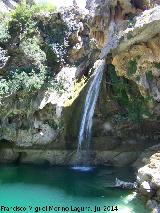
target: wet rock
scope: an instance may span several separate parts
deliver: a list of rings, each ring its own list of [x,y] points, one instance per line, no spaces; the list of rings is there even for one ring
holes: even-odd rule
[[[2,146],[0,152],[0,163],[10,163],[17,162],[22,163],[41,164],[45,164],[47,163],[51,165],[60,165],[69,166],[78,164],[82,164],[82,165],[87,163],[92,166],[99,166],[103,165],[108,166],[123,167],[127,165],[131,165],[132,161],[133,163],[133,158],[128,158],[134,153],[130,152],[129,153],[125,152],[123,154],[123,158],[125,158],[125,162],[119,159],[116,160],[115,157],[120,153],[117,151],[92,151],[88,152],[84,150],[81,151],[81,158],[77,157],[77,151],[75,150],[67,150],[65,146],[66,145],[59,141],[55,146],[45,147],[42,149],[42,146],[26,147],[17,147],[9,148],[11,147],[6,148]]]
[[[15,150],[11,149],[3,149],[1,150],[0,151],[0,162],[3,163],[9,163],[16,162],[19,157],[19,153],[13,151]]]
[[[157,202],[154,200],[148,200],[146,205],[147,205],[148,208],[154,210],[152,209],[156,209],[158,206]]]
[[[115,186],[116,187],[126,189],[133,189],[137,188],[137,185],[135,181],[135,183],[127,182],[120,180],[117,178],[116,177]]]
[[[139,191],[140,195],[145,197],[150,200],[147,203],[148,206],[150,206],[150,208],[155,210],[155,212],[158,211],[160,199],[160,190],[159,192],[160,184],[160,175],[159,177],[160,171],[160,157],[159,146],[154,146],[147,150],[146,151],[140,158],[143,163],[143,167],[141,164],[141,168],[139,168],[137,176],[138,185],[139,187]]]

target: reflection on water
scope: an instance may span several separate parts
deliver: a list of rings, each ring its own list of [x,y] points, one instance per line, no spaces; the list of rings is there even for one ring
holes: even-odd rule
[[[127,212],[138,213],[138,212],[145,213],[149,212],[144,207],[142,201],[138,200],[133,192],[133,191],[117,189],[113,187],[114,183],[116,177],[125,181],[134,181],[134,176],[132,170],[124,168],[119,169],[115,169],[111,167],[107,168],[96,168],[84,172],[77,170],[72,170],[71,168],[57,167],[48,167],[26,166],[0,166],[0,200],[1,205],[12,206],[19,205],[28,207],[29,205],[33,207],[30,212],[27,208],[26,213],[35,212],[35,207],[51,206],[57,206],[61,207],[65,206],[70,207],[70,206],[81,207],[89,207],[92,209],[84,209],[84,212],[91,212],[90,210],[94,211],[95,206],[102,207],[100,212],[104,212],[104,206],[108,205],[112,206],[115,205],[119,208],[117,212],[123,213]],[[44,212],[40,208],[38,212]],[[67,212],[74,212],[69,209]],[[55,210],[50,212],[56,212]]]

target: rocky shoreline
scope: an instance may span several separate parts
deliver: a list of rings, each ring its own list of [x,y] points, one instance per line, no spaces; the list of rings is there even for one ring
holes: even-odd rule
[[[140,196],[146,200],[146,204],[148,208],[152,210],[152,212],[157,213],[160,211],[160,164],[160,146],[158,145],[145,150],[138,160],[134,163],[135,169],[136,167],[137,174],[138,192]]]

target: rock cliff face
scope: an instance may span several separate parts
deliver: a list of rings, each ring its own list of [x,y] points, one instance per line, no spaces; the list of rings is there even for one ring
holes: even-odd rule
[[[159,38],[160,8],[158,1],[128,1],[128,5],[121,1],[115,2],[103,1],[103,6],[101,13],[99,8],[94,6],[94,16],[101,14],[106,10],[108,11],[108,17],[104,16],[98,19],[99,23],[96,28],[97,32],[102,30],[105,38],[104,41],[99,43],[100,39],[98,33],[93,33],[93,37],[97,40],[99,48],[103,46],[100,57],[102,58],[107,57],[106,63],[108,64],[104,84],[100,98],[99,105],[97,108],[97,118],[99,113],[99,117],[95,122],[95,137],[96,135],[96,123],[101,122],[104,128],[101,134],[119,136],[120,143],[126,139],[127,141],[126,146],[129,147],[127,143],[131,140],[134,148],[135,146],[134,141],[145,143],[147,145],[147,141],[155,141],[156,145],[142,153],[140,158],[136,161],[135,165],[138,170],[137,178],[139,193],[147,199],[147,206],[155,212],[159,212],[160,207],[159,204],[159,181],[160,170],[159,151],[159,96],[159,66],[160,62],[159,51]],[[100,23],[105,22],[110,26],[114,24],[114,28],[112,34],[112,41],[107,37],[110,28],[102,28]],[[116,8],[122,8],[117,11],[113,5],[113,2],[116,4]],[[108,56],[108,48],[112,50]],[[107,107],[101,107],[102,103]],[[114,12],[111,13],[110,6]],[[104,94],[107,94],[104,101]],[[96,21],[92,23],[95,25]],[[105,130],[105,123],[107,127]],[[125,5],[125,9],[122,7]],[[93,31],[95,30],[93,26]]]
[[[85,74],[92,65],[96,57],[97,51],[92,43],[89,39],[89,33],[84,16],[77,8],[72,7],[59,12],[49,13],[39,13],[31,14],[30,9],[24,6],[23,10],[26,10],[26,20],[22,20],[21,7],[17,8],[15,13],[12,18],[0,18],[6,23],[1,25],[0,51],[1,57],[0,61],[1,85],[0,92],[1,110],[0,114],[1,124],[1,140],[4,144],[8,142],[19,147],[28,147],[36,145],[47,145],[57,140],[64,141],[64,136],[63,132],[64,126],[64,120],[62,114],[66,101],[69,97],[75,82],[76,77]]]
[[[52,164],[73,164],[76,159],[76,141],[67,140],[69,133],[67,129],[68,124],[72,122],[73,117],[70,114],[70,110],[66,110],[74,99],[76,99],[79,93],[87,82],[87,76],[100,52],[97,48],[96,43],[89,38],[89,29],[86,16],[75,6],[56,12],[42,12],[37,8],[31,8],[22,4],[21,6],[17,6],[16,10],[6,16],[2,14],[0,28],[0,122],[1,132],[0,136],[1,144],[1,162],[11,162],[15,161],[26,162],[49,162]],[[76,83],[77,89],[75,90],[74,85],[78,78],[79,83]],[[77,119],[80,119],[80,113],[77,113]]]
[[[91,34],[96,40],[100,49],[103,45],[100,56],[102,58],[106,57],[107,66],[101,91],[99,101],[95,115],[95,129],[97,129],[97,123],[101,123],[99,130],[94,132],[95,136],[100,135],[105,137],[107,135],[113,135],[119,139],[121,145],[126,141],[132,141],[133,144],[139,143],[152,145],[148,143],[158,143],[159,135],[158,131],[159,127],[159,82],[159,23],[160,19],[159,14],[160,9],[158,1],[141,1],[141,4],[137,1],[88,1],[88,6],[93,17],[90,22]],[[99,32],[102,31],[104,36],[104,42],[99,42],[101,39],[95,36],[96,33],[91,32]],[[109,131],[105,129],[105,124],[110,126]],[[121,10],[117,10],[117,8],[121,8]],[[110,53],[107,58],[108,51]]]
[[[138,171],[137,178],[137,180],[139,188],[139,194],[146,199],[147,199],[147,206],[154,212],[158,212],[160,208],[160,204],[159,206],[160,200],[160,176],[159,178],[160,170],[160,149],[159,145],[157,145],[145,150],[145,151],[139,158],[135,163],[134,165]]]

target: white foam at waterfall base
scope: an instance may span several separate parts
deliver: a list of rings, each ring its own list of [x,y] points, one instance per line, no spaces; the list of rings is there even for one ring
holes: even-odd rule
[[[86,166],[75,166],[71,167],[71,169],[82,172],[89,172],[94,170],[94,167]]]
[[[95,66],[96,66],[93,79],[90,83],[89,89],[88,89],[87,93],[83,110],[83,113],[81,121],[79,134],[78,141],[78,146],[77,153],[79,153],[81,149],[82,144],[85,140],[89,145],[90,138],[91,136],[92,120],[95,108],[99,93],[100,85],[102,80],[103,72],[105,64],[104,60],[100,60],[96,62]]]

